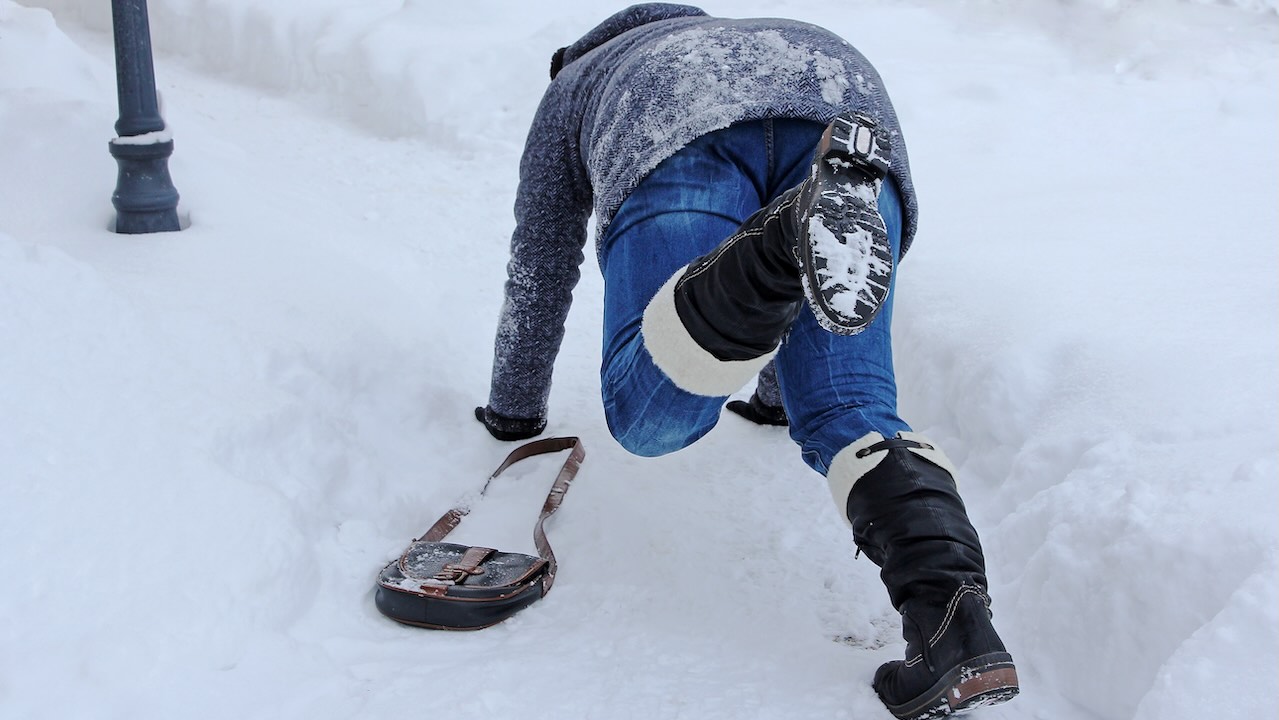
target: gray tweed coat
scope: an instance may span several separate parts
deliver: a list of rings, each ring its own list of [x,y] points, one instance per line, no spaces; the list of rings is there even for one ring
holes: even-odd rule
[[[834,34],[811,24],[779,19],[718,19],[690,6],[654,3],[632,6],[610,17],[574,44],[557,52],[552,64],[552,80],[534,117],[522,159],[504,304],[497,331],[489,403],[491,410],[510,418],[546,418],[552,371],[583,258],[589,216],[594,212],[598,238],[602,238],[619,206],[654,167],[696,138],[738,122],[771,118],[804,118],[825,124],[841,111],[852,109],[870,113],[894,136],[893,174],[904,200],[903,254],[915,235],[918,206],[896,115],[876,70],[855,48]],[[766,376],[761,390],[767,400],[776,393],[773,379]]]

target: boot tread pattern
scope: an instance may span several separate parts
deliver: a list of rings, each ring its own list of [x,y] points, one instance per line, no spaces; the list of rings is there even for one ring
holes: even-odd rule
[[[885,225],[878,211],[878,195],[889,163],[887,145],[875,133],[873,120],[847,113],[833,120],[827,140],[818,150],[799,223],[803,284],[806,296],[820,324],[830,332],[849,336],[863,331],[876,316],[888,296],[893,269],[893,259]]]

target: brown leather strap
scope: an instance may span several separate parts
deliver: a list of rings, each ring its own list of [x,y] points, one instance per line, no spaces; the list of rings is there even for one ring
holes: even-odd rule
[[[437,542],[446,536],[459,525],[463,517],[469,513],[469,507],[460,506],[450,510],[443,516],[422,536],[417,540],[422,541]]]
[[[460,584],[472,575],[482,575],[485,571],[479,566],[490,556],[497,551],[493,549],[481,547],[470,547],[457,562],[445,565],[441,571],[434,576],[435,580]]]
[[[534,540],[540,556],[548,562],[548,568],[543,580],[542,596],[548,593],[554,581],[558,568],[556,559],[544,529],[545,520],[557,511],[585,456],[584,448],[576,438],[562,438],[573,441],[561,447],[573,449],[565,461],[547,497],[533,531]]]
[[[485,494],[492,480],[516,462],[537,455],[571,449],[546,499],[533,531],[535,545],[541,558],[547,561],[548,568],[543,580],[542,596],[549,592],[557,571],[557,562],[544,529],[545,520],[557,511],[585,456],[584,446],[578,437],[553,437],[527,443],[515,449],[489,477],[480,493],[481,497]],[[419,540],[431,542],[438,542],[448,535],[470,511],[469,506],[461,505],[446,512]],[[461,562],[447,569],[459,569],[469,554]],[[489,550],[475,565],[487,558],[493,551]],[[487,550],[481,547],[470,550]],[[475,573],[465,573],[462,577],[468,576]]]

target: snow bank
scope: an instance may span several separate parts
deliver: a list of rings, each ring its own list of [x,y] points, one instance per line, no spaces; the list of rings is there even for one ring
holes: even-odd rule
[[[0,72],[0,90],[9,93],[20,91],[41,91],[52,92],[72,98],[99,97],[106,83],[113,80],[113,76],[104,75],[100,64],[93,61],[57,28],[52,15],[42,10],[26,8],[7,2],[0,5],[0,24],[6,28],[5,42],[0,45],[0,60],[6,68],[24,67],[25,72]],[[47,64],[35,65],[30,62],[31,58],[47,59]]]
[[[591,13],[573,22],[560,13],[550,17],[535,4],[515,3],[501,9],[500,16],[460,5],[444,6],[425,0],[353,3],[342,0],[265,4],[253,1],[152,0],[148,4],[154,45],[158,51],[181,55],[201,69],[273,92],[305,96],[334,115],[388,136],[419,135],[443,141],[523,141],[525,119],[511,120],[510,111],[536,102],[548,77],[550,55],[559,38],[580,35],[596,21]],[[85,3],[74,0],[40,0],[29,4],[46,7],[62,18],[106,33],[111,29],[110,3]],[[486,27],[496,20],[505,28],[517,27],[542,42],[501,43],[487,36]]]
[[[1230,32],[1215,25],[1199,26],[1201,7],[1161,19],[1155,37],[1202,31],[1215,39],[1176,58],[1152,53],[1141,66],[1113,63],[1134,45],[1103,58],[1096,36],[1070,36],[1060,25],[1053,43],[1036,42],[1040,29],[1000,42],[1008,26],[977,28],[963,41],[943,41],[909,73],[885,77],[914,116],[903,121],[921,186],[921,253],[909,258],[900,280],[896,354],[906,416],[925,419],[962,464],[974,513],[985,524],[994,576],[1006,585],[994,604],[1047,681],[1097,717],[1130,718],[1199,694],[1195,703],[1267,712],[1266,700],[1231,693],[1245,680],[1217,683],[1241,663],[1228,643],[1218,656],[1202,638],[1224,617],[1258,617],[1252,603],[1279,603],[1265,579],[1276,574],[1277,434],[1275,359],[1279,311],[1275,288],[1279,212],[1258,190],[1279,187],[1272,159],[1279,153],[1274,127],[1274,38],[1224,47]],[[1272,622],[1247,629],[1256,678],[1276,668],[1277,627]],[[977,72],[958,79],[929,62],[958,55],[963,43]],[[912,135],[940,106],[954,132]],[[1187,163],[1195,138],[1214,138],[1206,167]],[[1191,669],[1185,654],[1204,650],[1217,657]],[[1130,28],[1116,26],[1108,39],[1125,39]]]

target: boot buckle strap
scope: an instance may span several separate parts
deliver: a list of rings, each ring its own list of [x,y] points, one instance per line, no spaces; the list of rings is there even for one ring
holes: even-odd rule
[[[913,440],[901,438],[890,438],[872,444],[857,451],[854,455],[859,459],[864,458],[876,452],[885,451],[895,449],[919,449],[934,450],[935,446]]]

